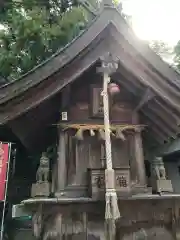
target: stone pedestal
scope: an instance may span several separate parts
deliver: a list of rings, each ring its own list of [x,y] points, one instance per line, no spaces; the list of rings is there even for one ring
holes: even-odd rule
[[[159,180],[154,180],[152,186],[154,191],[158,192],[159,193],[163,193],[161,192],[169,193],[167,192],[171,193],[173,192],[173,188],[172,185],[171,180],[161,179]]]
[[[50,194],[50,184],[47,182],[41,182],[43,183],[38,183],[32,184],[31,192],[31,196],[34,197],[48,197]]]

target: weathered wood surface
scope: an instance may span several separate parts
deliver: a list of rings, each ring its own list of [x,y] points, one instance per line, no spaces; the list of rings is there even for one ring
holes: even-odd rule
[[[57,169],[57,190],[59,191],[63,191],[67,183],[67,168],[66,151],[66,139],[67,137],[65,133],[59,129],[59,144],[58,148]]]
[[[71,105],[69,111],[69,121],[80,122],[84,123],[89,121],[94,122],[98,122],[98,121],[103,123],[103,106],[101,106],[101,100],[100,102],[101,96],[102,86],[99,84],[91,84],[95,79],[89,80],[89,84],[83,82],[79,88],[72,89],[72,98]],[[134,104],[135,98],[130,94],[122,87],[119,95],[114,97],[110,97],[110,118],[111,122],[116,123],[138,124],[138,117],[132,118],[132,113],[134,108]],[[100,75],[98,79],[96,75],[97,82],[100,81]],[[97,113],[101,107],[101,113]]]
[[[93,96],[93,91],[97,89],[98,97],[101,93],[101,89],[99,83],[96,84],[92,82],[101,80],[96,75],[94,80],[89,82],[84,82],[82,77],[80,84],[74,83],[71,88],[71,98],[68,109],[69,115],[66,124],[69,128],[65,130],[67,137],[67,141],[65,145],[66,150],[67,178],[67,182],[64,188],[72,189],[85,187],[85,188],[88,193],[88,169],[98,169],[101,171],[105,166],[105,151],[103,150],[104,138],[100,139],[99,133],[95,132],[95,136],[90,136],[90,131],[83,131],[77,139],[77,130],[71,128],[71,123],[75,123],[92,124],[103,124],[103,118],[99,115],[98,110],[100,106],[100,100],[97,96],[95,91]],[[131,185],[137,185],[142,187],[146,187],[145,169],[144,162],[143,149],[141,135],[135,130],[126,130],[122,132],[123,138],[118,139],[116,132],[112,138],[112,150],[113,168],[118,169],[128,168],[133,166],[128,173],[133,176],[132,183],[130,179],[128,175],[128,192],[130,192]],[[123,124],[126,126],[133,123],[139,124],[138,114],[133,112],[135,105],[133,101],[134,97],[122,87],[120,94],[111,99],[111,121],[116,123]],[[61,167],[61,178],[66,179]],[[141,190],[136,189],[137,192]]]
[[[164,239],[170,240],[172,239],[179,240],[178,235],[178,231],[180,230],[179,221],[179,212],[180,206],[179,201],[174,205],[174,200],[154,200],[146,199],[148,200],[134,201],[120,201],[119,206],[121,210],[121,218],[117,224],[117,230],[116,239],[122,240],[132,240],[139,239],[138,237],[145,237],[140,239],[150,239],[155,240]],[[43,212],[42,227],[45,226],[45,231],[51,231],[51,225],[54,223],[53,231],[58,231],[61,236],[68,236],[76,239],[78,237],[84,239],[91,239],[90,236],[101,240],[105,239],[104,210],[103,211],[104,205],[94,204],[85,204],[77,205],[72,204],[64,206],[61,205],[57,206],[49,205],[43,207]],[[61,221],[58,221],[59,217],[61,217]],[[55,229],[56,224],[59,228]],[[57,225],[58,222],[61,226]]]
[[[62,51],[44,64],[32,71],[17,82],[7,85],[0,89],[0,123],[4,124],[21,116],[23,116],[22,119],[17,119],[20,123],[24,122],[31,126],[31,118],[24,118],[23,114],[47,101],[52,97],[59,93],[64,87],[73,82],[94,65],[99,60],[99,56],[103,55],[107,51],[111,52],[119,58],[120,64],[116,78],[123,86],[140,99],[147,88],[151,89],[155,94],[160,104],[152,99],[151,104],[158,106],[159,114],[154,110],[152,105],[150,111],[144,106],[145,119],[151,123],[150,125],[152,130],[149,135],[153,134],[155,139],[157,134],[158,143],[162,143],[168,141],[169,137],[174,137],[179,131],[178,125],[180,108],[179,103],[180,96],[179,91],[180,87],[177,80],[180,76],[161,60],[145,45],[137,40],[118,12],[107,8],[85,32]],[[39,127],[42,135],[46,125],[41,126],[41,120],[36,122],[33,131],[25,129],[23,133],[20,131],[20,127],[16,128],[19,124],[12,122],[9,125],[13,131],[21,140],[25,146],[31,146],[30,141],[35,141],[36,136],[30,133],[36,131]],[[129,109],[123,112],[125,118],[129,118]],[[121,106],[116,114],[118,122],[121,111]],[[167,118],[164,120],[158,116],[163,116],[164,112]],[[47,117],[42,117],[42,119],[47,119]],[[57,103],[57,112],[59,107]],[[169,119],[173,119],[172,123]]]

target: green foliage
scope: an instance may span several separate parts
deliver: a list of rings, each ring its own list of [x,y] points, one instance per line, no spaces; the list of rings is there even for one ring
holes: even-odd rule
[[[0,30],[0,73],[9,80],[16,79],[46,59],[73,39],[85,26],[87,22],[87,17],[83,9],[77,5],[76,1],[59,0],[49,1],[24,0],[14,5],[10,0],[6,12],[5,10],[0,12],[0,20],[3,25],[3,29]]]
[[[92,20],[92,15],[88,9],[79,5],[80,0],[7,0],[0,3],[0,24],[1,22],[0,31],[0,75],[4,76],[9,81],[17,79],[24,74],[51,56],[59,49],[63,47],[76,36],[77,36],[82,29],[84,29],[88,21]],[[99,0],[88,0],[92,6],[92,9],[97,9],[99,6]],[[118,0],[114,0],[114,2],[122,11],[122,7]],[[127,15],[123,17],[127,19]]]
[[[175,65],[178,70],[180,70],[180,41],[178,41],[178,42],[174,48],[174,55],[175,55],[174,59]]]

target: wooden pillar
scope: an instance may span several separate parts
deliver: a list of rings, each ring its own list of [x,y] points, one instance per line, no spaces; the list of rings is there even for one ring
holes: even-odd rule
[[[57,173],[57,169],[56,164],[57,163],[53,164],[52,169],[52,178],[51,191],[53,194],[56,190],[56,187],[57,183],[56,185]]]
[[[175,200],[174,203],[174,207],[172,209],[172,228],[173,234],[175,238],[175,240],[180,240],[180,213],[179,215],[180,209],[180,202],[177,200]]]
[[[67,172],[66,163],[66,149],[65,136],[65,132],[60,129],[59,130],[59,142],[58,151],[57,168],[57,192],[63,191],[66,185]]]
[[[83,230],[84,240],[87,240],[88,238],[88,234],[87,230],[88,226],[87,227],[88,221],[88,217],[87,212],[83,212],[82,215],[82,220]]]
[[[134,150],[135,154],[136,168],[138,179],[141,186],[146,186],[146,178],[145,169],[144,158],[143,149],[141,133],[141,129],[139,128],[140,129],[136,129],[134,137]]]
[[[131,180],[134,184],[136,182],[137,178],[136,164],[134,150],[134,136],[130,134],[127,134],[128,147],[129,157],[129,163],[128,163],[130,166]]]

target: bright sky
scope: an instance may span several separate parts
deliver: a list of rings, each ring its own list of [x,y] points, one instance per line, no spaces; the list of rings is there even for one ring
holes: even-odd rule
[[[124,12],[132,16],[133,28],[138,37],[144,40],[163,40],[171,45],[175,45],[178,40],[180,40],[180,32],[179,28],[180,16],[180,0],[123,0],[123,6]]]

